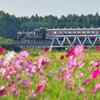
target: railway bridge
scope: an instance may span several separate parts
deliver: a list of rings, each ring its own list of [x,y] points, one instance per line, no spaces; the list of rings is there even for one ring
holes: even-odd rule
[[[50,47],[51,49],[54,48],[63,48],[70,47],[74,46],[78,44],[83,45],[85,47],[92,47],[99,46],[100,44],[100,34],[86,35],[88,34],[84,35],[81,35],[82,34],[78,35],[55,35],[53,39],[51,40],[33,40],[29,41],[31,40],[25,41],[26,40],[22,41],[18,42],[20,41],[14,41],[10,43],[13,48],[13,46],[15,47],[19,47],[23,46],[21,47],[32,48],[43,48]]]

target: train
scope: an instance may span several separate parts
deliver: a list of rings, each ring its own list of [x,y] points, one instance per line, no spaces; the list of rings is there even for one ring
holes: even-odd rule
[[[74,46],[78,44],[81,44],[88,47],[88,46],[92,47],[95,46],[99,46],[100,44],[100,27],[96,28],[87,28],[83,27],[85,28],[81,28],[77,27],[79,28],[61,28],[63,29],[58,28],[54,28],[50,29],[44,28],[35,29],[32,31],[28,29],[29,30],[22,29],[24,30],[19,30],[16,35],[13,42],[9,43],[11,44],[11,47],[16,48],[24,47],[25,48],[37,48],[54,47],[69,47]]]

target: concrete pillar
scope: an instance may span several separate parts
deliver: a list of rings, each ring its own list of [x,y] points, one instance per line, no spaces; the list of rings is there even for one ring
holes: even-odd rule
[[[49,51],[52,51],[52,47],[51,48],[50,46]]]

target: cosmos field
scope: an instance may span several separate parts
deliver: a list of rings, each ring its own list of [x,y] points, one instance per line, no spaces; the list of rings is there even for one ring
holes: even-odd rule
[[[49,47],[45,48],[43,51],[39,51],[36,56],[32,54],[36,51],[32,51],[31,53],[27,50],[19,51],[21,52],[17,53],[13,51],[7,51],[4,55],[4,49],[0,47],[0,100],[99,100],[100,98],[100,51],[100,47],[96,47],[94,52],[91,52],[91,49],[87,49],[86,51],[82,45],[78,45],[76,46],[71,48],[66,52],[60,51],[62,52],[55,52],[49,51]]]

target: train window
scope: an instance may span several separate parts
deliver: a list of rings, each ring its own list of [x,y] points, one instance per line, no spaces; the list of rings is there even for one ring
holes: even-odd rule
[[[68,33],[71,33],[71,31],[68,31]]]
[[[56,34],[56,31],[54,31],[54,34]]]
[[[88,31],[85,33],[90,33],[90,31]]]
[[[46,33],[46,34],[50,34],[47,30]]]
[[[82,32],[81,31],[77,31],[78,34]]]
[[[100,32],[96,31],[96,35],[97,34]]]
[[[22,36],[22,34],[18,35],[21,36]]]
[[[64,31],[64,33],[67,33],[67,31]]]
[[[50,35],[54,34],[52,33],[54,32],[50,32]]]
[[[59,32],[59,34],[62,34],[62,32]]]
[[[82,31],[82,33],[85,33],[85,31]]]
[[[30,34],[27,34],[27,36],[30,36]]]
[[[91,33],[95,33],[95,31],[91,31]]]
[[[73,31],[73,33],[76,33],[76,31]]]
[[[33,35],[34,34],[30,34],[31,38]]]

